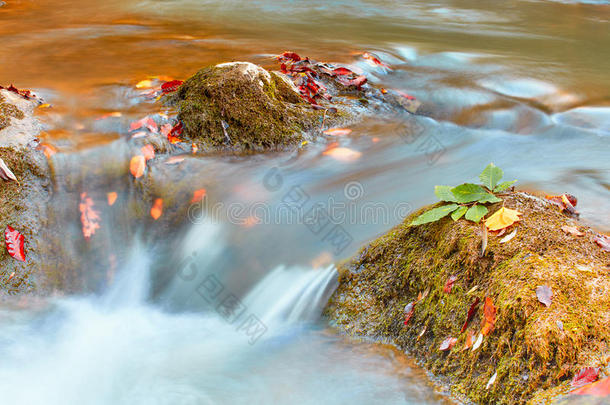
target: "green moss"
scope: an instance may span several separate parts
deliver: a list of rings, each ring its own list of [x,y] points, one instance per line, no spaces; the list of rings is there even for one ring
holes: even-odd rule
[[[566,235],[560,228],[570,221],[555,208],[526,194],[514,193],[505,198],[506,206],[524,212],[522,221],[516,226],[517,234],[509,243],[500,243],[500,238],[490,234],[485,256],[481,257],[482,227],[466,221],[453,222],[449,217],[436,223],[413,227],[407,225],[421,210],[384,236],[363,249],[359,256],[340,267],[341,283],[330,302],[326,313],[337,326],[356,336],[365,336],[393,342],[414,355],[435,375],[445,378],[456,396],[465,396],[479,404],[516,404],[557,395],[558,389],[582,367],[607,365],[610,337],[610,294],[604,293],[610,289],[605,254],[592,242],[593,232],[588,230],[582,240]],[[468,334],[478,335],[481,327],[482,303],[465,333],[460,333],[469,308],[475,298],[491,297],[497,309],[496,326],[477,351],[462,350]],[[554,293],[552,306],[547,308],[537,301],[535,290],[538,285],[549,285]],[[415,312],[408,325],[404,325],[404,307],[410,302],[417,301],[419,296],[425,296],[415,306]],[[452,352],[442,352],[438,349],[442,341],[450,336],[459,338]],[[442,292],[446,281],[452,274],[458,278],[450,294]],[[496,383],[487,389],[489,378],[498,372]]]
[[[11,121],[11,118],[23,119],[25,114],[21,111],[15,106],[6,102],[4,98],[0,93],[0,131],[10,125]]]

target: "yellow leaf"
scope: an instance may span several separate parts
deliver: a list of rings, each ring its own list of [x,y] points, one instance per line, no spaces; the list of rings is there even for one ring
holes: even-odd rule
[[[136,88],[140,89],[145,88],[150,88],[153,86],[152,81],[147,79],[148,80],[143,80],[139,82],[136,84]]]
[[[508,227],[520,220],[519,215],[523,215],[518,211],[502,207],[492,215],[485,221],[487,228],[491,231],[495,231],[503,229]]]

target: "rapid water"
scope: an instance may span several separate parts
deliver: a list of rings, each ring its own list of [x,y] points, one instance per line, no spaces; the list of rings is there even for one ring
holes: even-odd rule
[[[50,228],[63,236],[53,250],[59,259],[44,270],[68,287],[49,299],[4,298],[0,310],[0,399],[6,404],[436,404],[448,402],[410,358],[390,347],[348,340],[336,334],[319,315],[337,280],[333,264],[356,253],[359,247],[397,224],[414,209],[434,200],[433,185],[471,181],[490,160],[505,170],[506,179],[519,179],[518,187],[542,194],[572,193],[578,197],[582,221],[602,231],[610,231],[610,57],[610,9],[607,1],[388,1],[384,0],[283,2],[276,1],[10,0],[0,10],[0,84],[33,89],[54,107],[39,112],[46,129],[40,140],[57,147]],[[408,92],[424,103],[420,115],[381,120],[374,117],[353,127],[350,137],[321,139],[297,153],[276,153],[242,158],[197,155],[176,166],[157,166],[154,173],[156,191],[176,189],[174,205],[166,198],[166,212],[187,206],[180,193],[206,187],[206,205],[185,212],[179,226],[165,227],[132,209],[142,197],[130,176],[94,176],[93,167],[122,168],[133,152],[127,140],[129,122],[160,111],[159,106],[137,97],[136,82],[158,74],[183,79],[205,65],[242,59],[277,69],[272,55],[287,50],[361,69],[375,84]],[[83,242],[77,207],[82,191],[93,197],[102,216],[101,228],[89,243]],[[332,225],[320,232],[302,221],[304,215],[318,205],[324,209]],[[361,154],[354,162],[337,161],[322,153],[334,141]],[[392,70],[373,68],[357,55],[364,51],[375,52]],[[281,205],[296,192],[307,199],[302,211],[284,211]],[[107,191],[120,194],[115,207],[104,205]],[[344,232],[342,241],[328,236],[330,229]],[[119,112],[121,117],[99,119],[110,112]]]

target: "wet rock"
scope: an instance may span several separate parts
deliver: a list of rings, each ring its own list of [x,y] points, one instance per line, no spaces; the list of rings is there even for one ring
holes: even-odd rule
[[[595,231],[579,225],[585,236],[577,237],[562,232],[561,226],[579,226],[548,202],[524,193],[512,193],[504,198],[505,205],[524,213],[516,228],[516,236],[506,243],[499,243],[502,238],[490,234],[485,256],[481,257],[482,226],[462,219],[455,222],[449,217],[434,223],[417,226],[408,225],[423,209],[365,248],[349,262],[340,266],[341,283],[331,299],[325,313],[336,326],[351,335],[392,342],[418,359],[434,374],[451,387],[452,395],[480,404],[513,404],[538,401],[565,393],[569,379],[582,368],[604,366],[610,357],[610,324],[610,284],[608,255],[594,243]],[[486,297],[491,298],[497,310],[495,326],[476,350],[464,349],[469,335],[474,343],[482,329],[483,305],[479,305],[466,330],[461,332],[470,307],[477,298],[483,303]],[[536,287],[543,284],[553,288],[553,301],[548,308],[537,301]],[[451,352],[439,351],[440,344],[448,337],[459,338]],[[411,302],[416,302],[412,316],[406,326],[404,308]],[[453,276],[458,277],[449,294],[443,291],[446,281]],[[498,377],[493,385],[487,386],[495,372]]]
[[[4,247],[0,253],[0,296],[8,294],[21,293],[33,290],[38,278],[37,272],[41,262],[41,240],[44,236],[43,228],[46,221],[46,207],[49,197],[49,168],[44,154],[36,148],[38,142],[36,138],[40,129],[38,122],[32,115],[38,102],[27,100],[14,93],[0,89],[0,156],[17,178],[18,182],[0,181],[0,230],[3,234],[8,224],[25,236],[26,263],[11,258]]]

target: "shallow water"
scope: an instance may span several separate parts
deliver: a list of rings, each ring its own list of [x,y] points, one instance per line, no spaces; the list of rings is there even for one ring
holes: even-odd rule
[[[40,115],[47,128],[42,140],[56,146],[61,153],[53,157],[59,174],[76,171],[94,155],[102,161],[130,156],[125,139],[129,122],[160,109],[134,96],[136,82],[157,75],[185,78],[204,65],[232,60],[248,60],[274,69],[273,55],[288,50],[361,69],[373,83],[411,93],[423,102],[422,115],[368,120],[354,127],[350,137],[320,140],[297,154],[279,153],[246,159],[212,156],[193,158],[157,173],[162,184],[189,182],[207,188],[213,223],[194,215],[190,228],[161,233],[152,222],[141,223],[123,215],[105,216],[99,237],[84,247],[74,207],[82,190],[101,198],[114,189],[132,197],[129,181],[58,193],[53,204],[66,234],[67,250],[90,276],[80,295],[6,308],[2,311],[0,389],[15,403],[142,403],[444,403],[418,366],[390,348],[345,341],[319,320],[320,307],[333,285],[329,263],[353,255],[360,246],[401,221],[410,211],[434,200],[432,185],[471,181],[492,160],[522,189],[551,194],[567,192],[578,196],[582,221],[602,231],[610,231],[610,54],[610,7],[607,1],[575,2],[527,1],[493,2],[465,1],[412,2],[374,1],[105,1],[75,0],[9,1],[0,11],[0,84],[34,89],[54,106]],[[201,284],[218,282],[226,293],[243,299],[244,318],[253,313],[269,330],[251,346],[248,336],[231,324],[201,294]],[[301,219],[318,202],[348,236],[348,242],[336,247],[324,233],[314,233]],[[339,162],[321,153],[332,140],[363,154],[354,162]],[[281,203],[295,187],[309,197],[302,212],[283,213]],[[371,67],[356,53],[375,52],[392,70]],[[194,276],[182,274],[184,262],[197,264]],[[99,120],[100,115],[121,111],[120,118]],[[32,390],[31,381],[45,381]]]

